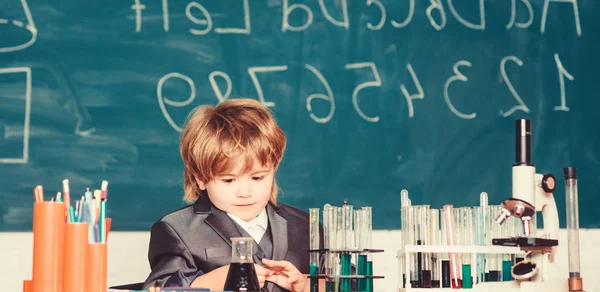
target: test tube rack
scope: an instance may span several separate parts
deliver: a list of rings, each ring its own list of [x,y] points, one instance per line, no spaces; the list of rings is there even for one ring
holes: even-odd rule
[[[477,255],[480,254],[519,254],[526,255],[519,247],[501,246],[479,246],[477,245],[469,246],[429,245],[407,245],[403,248],[400,248],[397,253],[398,267],[400,274],[398,288],[398,292],[431,292],[454,291],[458,289],[448,288],[412,288],[409,280],[403,288],[402,285],[402,278],[401,274],[403,270],[406,274],[410,274],[410,261],[404,260],[405,266],[402,268],[402,259],[410,258],[411,254],[422,253],[446,253],[469,254]],[[560,280],[539,282],[527,281],[515,281],[474,283],[472,288],[464,289],[473,292],[537,292],[541,291],[546,292],[569,292],[567,280]],[[471,266],[476,267],[476,256],[472,256]],[[472,276],[475,276],[475,269],[472,269]]]
[[[324,255],[328,253],[332,253],[340,255],[345,254],[360,254],[379,253],[385,251],[382,249],[312,249],[308,251],[311,253],[317,253],[321,255]],[[367,275],[334,275],[321,274],[317,275],[307,276],[312,279],[326,279],[330,280],[341,279],[383,279],[385,276]]]
[[[319,279],[325,279],[327,283],[324,283],[326,291],[345,292],[355,291],[368,292],[374,292],[374,280],[385,277],[373,275],[373,260],[370,254],[384,251],[383,249],[372,249],[372,207],[364,206],[356,210],[345,199],[341,207],[327,204],[323,207],[323,237],[321,241],[319,221],[320,208],[310,208],[309,212],[310,220],[310,272],[311,285],[310,292],[320,291]]]

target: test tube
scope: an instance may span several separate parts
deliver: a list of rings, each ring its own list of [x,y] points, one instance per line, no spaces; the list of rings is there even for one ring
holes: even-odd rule
[[[481,192],[480,195],[480,206],[488,206],[488,196],[487,192]]]
[[[310,238],[309,247],[311,250],[315,250],[319,249],[320,236],[319,235],[319,208],[309,208],[309,223],[310,221],[309,230]],[[317,276],[319,273],[319,253],[315,251],[310,251],[310,276]],[[318,278],[311,278],[310,283],[310,292],[318,292]]]
[[[409,206],[408,209],[408,216],[407,220],[410,227],[410,230],[408,234],[408,240],[411,245],[417,245],[417,236],[418,231],[415,229],[418,225],[417,220],[417,215],[416,217],[418,206]],[[411,288],[419,288],[419,275],[420,271],[418,269],[418,258],[415,253],[411,253],[409,260],[410,262],[410,280]]]
[[[511,254],[502,254],[502,262],[501,266],[502,270],[502,281],[512,281],[512,275],[511,273],[513,260]],[[499,226],[500,230],[500,238],[509,238],[514,232],[514,224],[510,224],[513,223],[509,221]],[[510,217],[514,219],[514,215]]]
[[[463,208],[459,207],[453,209],[454,221],[455,231],[454,229],[455,238],[455,242],[454,240],[455,245],[463,245],[463,220],[464,222],[463,213]]]
[[[310,240],[309,244],[311,250],[315,250],[319,249],[320,238],[319,229],[320,218],[319,214],[320,210],[319,208],[309,208],[309,219],[310,223],[309,228]],[[318,265],[318,251],[311,254],[317,255],[314,261],[311,258],[311,263]]]
[[[323,246],[326,251],[324,255],[325,256],[324,267],[323,271],[325,275],[329,275],[330,274],[330,270],[329,256],[330,254],[328,250],[330,249],[330,217],[331,205],[329,204],[325,204],[323,208],[323,233],[324,237],[323,242]]]
[[[338,287],[339,280],[340,266],[340,259],[337,251],[339,250],[338,239],[339,226],[338,222],[341,216],[341,207],[331,206],[329,213],[329,233],[329,255],[328,262],[329,260],[328,270],[329,268],[328,274],[330,277],[328,278],[327,291],[337,291]]]
[[[454,221],[454,244],[459,246],[463,244],[463,223],[464,219],[462,217],[462,208],[458,207],[453,209]],[[458,254],[457,257],[458,263],[457,261],[457,266],[459,269],[457,272],[458,280],[461,284],[462,289],[462,262],[463,254]]]
[[[502,255],[491,254],[490,255],[486,264],[489,268],[487,281],[492,282],[501,281],[501,267]],[[502,206],[498,205],[488,206],[489,221],[487,222],[488,228],[488,233],[490,236],[487,240],[489,245],[492,245],[492,240],[495,238],[499,238],[499,231],[500,225],[494,221],[494,217],[490,214],[499,214]]]
[[[488,243],[488,238],[491,236],[488,232],[488,223],[489,217],[488,202],[488,196],[487,192],[480,192],[481,221],[482,235],[482,239],[480,235],[480,240],[484,240],[482,245],[487,245],[491,245],[491,240],[489,244]],[[487,259],[489,258],[488,254],[480,254],[478,255],[480,262],[482,264],[481,271],[482,275],[481,282],[485,282],[488,274],[486,273],[487,265]]]
[[[361,208],[364,212],[364,215],[366,239],[366,248],[371,250],[372,246],[372,207],[366,206]],[[368,253],[366,267],[366,276],[373,276],[373,262],[371,253]],[[374,290],[373,282],[373,278],[367,278],[365,282],[366,282],[365,287],[366,285],[365,292],[373,292]]]
[[[496,269],[498,273],[496,277],[498,282],[499,281],[503,281],[503,273],[502,275],[504,259],[504,254],[496,254],[497,260],[497,264]],[[493,224],[494,230],[493,229],[494,238],[503,238],[503,225],[496,223],[497,224]],[[498,204],[495,208],[494,214],[499,214],[501,211],[502,206]]]
[[[454,246],[456,238],[454,222],[454,218],[453,205],[444,205],[444,212],[446,235],[446,241],[449,246]],[[451,284],[452,288],[456,289],[460,289],[461,285],[458,274],[460,269],[458,264],[459,262],[457,253],[451,252],[449,255],[450,272]]]
[[[344,225],[344,217],[343,208],[341,207],[336,207],[337,213],[336,212],[337,215],[335,219],[336,221],[336,250],[341,251],[344,247],[345,242]]]
[[[366,206],[361,208],[362,211],[363,209],[364,215],[364,220],[365,246],[366,249],[371,249],[372,247],[372,207],[368,206]],[[372,260],[372,256],[369,252],[369,257],[368,255],[369,260]]]
[[[420,281],[420,288],[432,288],[431,253],[417,253],[421,254]],[[430,245],[429,239],[430,233],[430,228],[429,215],[430,205],[425,205],[420,207],[420,215],[419,213],[420,221],[420,245]]]
[[[404,189],[401,192],[401,214],[402,246],[403,250],[407,245],[411,244],[409,240],[409,236],[410,228],[408,220],[408,209],[412,203],[408,197],[408,191]],[[406,285],[407,278],[405,269],[406,265],[405,266],[406,256],[405,256],[400,259],[401,272],[400,270],[401,276],[402,285],[403,289]]]
[[[367,239],[365,238],[363,239],[364,235],[362,234],[363,226],[363,216],[362,209],[357,209],[353,211],[354,213],[353,217],[354,223],[354,247],[359,250],[363,249],[364,243],[363,241]]]
[[[434,208],[429,210],[429,216],[430,222],[429,226],[430,230],[429,234],[430,236],[430,245],[440,245],[439,210]],[[432,278],[431,285],[432,288],[440,288],[440,272],[438,267],[439,263],[439,253],[431,253],[431,274]]]
[[[406,224],[406,214],[407,210],[404,204],[401,208],[401,245],[402,249],[404,252],[403,256],[398,260],[400,260],[399,269],[399,275],[398,275],[401,282],[401,287],[404,288],[406,287],[405,262],[406,255],[405,250],[407,244],[406,241],[406,235],[407,231]]]
[[[474,237],[473,210],[470,206],[461,208],[462,226],[462,244],[468,246],[473,246],[475,243]],[[462,261],[462,289],[468,289],[472,288],[473,284],[472,277],[472,268],[471,264],[473,255],[470,253],[464,253]]]
[[[484,207],[479,206],[473,208],[475,228],[474,227],[475,237],[475,244],[479,246],[485,246],[485,240],[484,217]],[[475,280],[477,284],[484,282],[485,269],[484,265],[485,265],[485,254],[477,254],[476,263],[476,275]]]
[[[568,282],[570,291],[582,291],[583,289],[582,280],[580,272],[580,256],[579,231],[578,194],[577,175],[575,167],[568,167],[563,169],[565,178],[566,206],[566,212],[567,216],[566,221],[568,236],[568,249],[569,271],[569,277]]]
[[[367,240],[366,236],[366,232],[365,216],[366,212],[362,209],[354,210],[354,230],[356,245],[357,249],[364,250]],[[366,275],[366,268],[367,256],[365,252],[363,251],[358,254],[357,265],[357,275]],[[359,291],[364,291],[366,288],[366,282],[364,278],[357,278],[357,287]]]
[[[450,272],[450,268],[449,257],[447,253],[441,253],[439,255],[441,259],[441,288],[451,288]],[[448,244],[446,238],[447,238],[446,227],[446,221],[443,209],[440,209],[442,215],[440,218],[441,222],[440,229],[441,236],[440,241],[442,245],[447,246]]]
[[[353,225],[353,206],[348,204],[345,200],[342,207],[343,225],[343,249],[351,249],[355,248],[354,244]]]
[[[423,219],[422,214],[423,210],[423,206],[419,205],[415,207],[415,224],[414,228],[415,232],[415,245],[423,245],[422,237],[422,233]],[[417,282],[416,287],[421,287],[422,281],[423,259],[423,254],[420,252],[416,252],[416,259]]]
[[[486,246],[492,246],[492,239],[494,238],[493,229],[493,224],[497,224],[493,219],[494,206],[490,206],[488,205],[486,209],[485,227],[486,229]],[[496,256],[493,254],[486,254],[486,264],[485,282],[489,282],[492,281],[490,277],[490,271],[495,270]]]
[[[410,204],[410,200],[408,196],[408,191],[405,189],[404,188],[401,192],[401,207],[409,206]]]
[[[354,239],[352,226],[353,220],[352,218],[353,214],[353,206],[349,205],[347,201],[344,201],[342,207],[342,249],[344,250],[341,254],[341,275],[346,276],[351,275],[352,271],[352,262],[351,264],[352,254],[348,250],[354,248]],[[350,291],[351,279],[347,278],[342,278],[341,281],[341,288],[341,292]]]

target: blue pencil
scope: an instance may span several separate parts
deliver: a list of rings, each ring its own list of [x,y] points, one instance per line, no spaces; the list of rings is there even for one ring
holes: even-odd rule
[[[99,224],[99,230],[100,242],[102,243],[106,243],[106,228],[105,223],[106,225],[106,202],[103,198],[100,204]]]

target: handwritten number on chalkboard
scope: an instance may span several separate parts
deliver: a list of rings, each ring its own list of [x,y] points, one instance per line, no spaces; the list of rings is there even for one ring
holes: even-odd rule
[[[375,64],[374,62],[366,62],[364,63],[357,63],[349,64],[345,65],[345,69],[349,70],[351,69],[355,69],[370,68],[372,72],[373,76],[375,80],[371,81],[364,82],[358,85],[354,90],[352,94],[352,99],[354,107],[358,114],[364,119],[370,122],[379,122],[379,116],[369,117],[363,113],[358,104],[358,93],[363,89],[369,87],[381,87],[382,83]]]
[[[464,114],[460,112],[453,106],[449,96],[448,90],[450,85],[454,82],[458,80],[465,82],[467,82],[468,78],[462,74],[459,70],[459,66],[465,66],[470,67],[473,65],[469,61],[461,60],[456,63],[453,67],[453,72],[454,70],[455,75],[449,78],[445,84],[444,89],[444,97],[447,104],[449,108],[454,114],[463,119],[472,119],[476,117],[476,113]]]
[[[555,52],[554,57],[557,67],[559,76],[560,92],[561,105],[559,106],[555,106],[554,109],[556,111],[568,111],[571,109],[570,108],[566,106],[566,97],[565,90],[564,77],[566,77],[573,82],[574,78],[566,69],[565,69],[560,59],[559,55]]]
[[[174,129],[181,132],[182,128],[175,123],[167,110],[166,106],[177,107],[184,107],[192,104],[196,96],[196,88],[192,79],[177,72],[171,72],[160,78],[157,85],[157,95],[160,108],[165,118]],[[315,93],[309,95],[306,100],[306,107],[311,119],[318,123],[328,123],[335,114],[335,102],[333,90],[323,74],[317,69],[311,65],[305,64],[305,68],[314,74],[323,86],[327,94]],[[369,122],[379,122],[380,116],[367,116],[360,107],[358,98],[361,90],[371,87],[381,88],[383,84],[375,62],[363,62],[344,65],[345,70],[361,70],[354,73],[369,80],[357,84],[352,93],[352,101],[354,108],[360,117]],[[511,61],[522,67],[524,62],[515,56],[505,56],[500,63],[500,72],[503,80],[517,104],[507,111],[499,111],[503,117],[510,117],[515,111],[531,112],[517,92],[510,79],[506,70],[507,63]],[[471,62],[464,60],[460,60],[453,65],[454,74],[445,82],[443,95],[446,103],[451,112],[461,119],[473,119],[477,116],[476,112],[466,114],[459,111],[453,104],[449,93],[451,85],[457,81],[468,82],[468,78],[459,70],[461,66],[472,67]],[[219,103],[226,101],[232,93],[232,80],[227,73],[220,71],[214,71],[209,74],[208,79]],[[281,65],[279,66],[266,66],[248,67],[248,73],[254,85],[259,101],[266,106],[275,107],[275,102],[266,101],[261,84],[258,77],[258,73],[264,73],[286,71],[289,66]],[[405,84],[400,84],[400,89],[407,102],[409,119],[414,117],[414,107],[413,100],[425,98],[425,92],[411,64],[407,62],[406,66],[416,90],[416,93],[410,94]],[[560,93],[560,105],[554,107],[554,111],[570,111],[566,99],[565,77],[572,82],[575,78],[564,67],[559,55],[555,52],[554,57],[559,77]],[[164,84],[171,79],[179,79],[187,83],[190,91],[188,99],[182,101],[173,100],[163,95]],[[329,112],[325,117],[317,116],[313,111],[313,102],[316,99],[329,102]],[[377,95],[371,91],[367,91],[370,96]],[[224,80],[225,88],[222,88]]]
[[[306,102],[306,106],[310,116],[315,122],[320,123],[326,123],[333,117],[335,110],[335,105],[334,96],[330,86],[324,76],[314,67],[308,64],[305,64],[305,68],[312,72],[321,82],[327,91],[327,95],[319,93],[312,94],[308,96]],[[330,103],[330,109],[329,113],[326,117],[322,118],[317,117],[312,111],[312,106],[311,104],[313,99],[321,99],[326,101]]]
[[[431,5],[427,8],[426,13],[431,24],[435,29],[439,31],[443,29],[446,25],[447,20],[446,18],[446,14],[443,6],[441,2],[441,0],[430,0]],[[434,9],[439,11],[440,15],[440,24],[437,24],[434,17],[433,18],[432,12]]]
[[[406,99],[408,106],[409,114],[409,118],[412,118],[414,115],[414,109],[412,100],[415,99],[423,99],[424,97],[424,92],[418,78],[417,77],[410,63],[408,63],[407,68],[417,89],[418,93],[411,95],[408,92],[404,84],[400,84],[400,88]]]
[[[216,96],[219,101],[219,103],[221,103],[228,99],[229,95],[231,94],[232,88],[232,83],[231,79],[228,74],[225,73],[221,71],[215,71],[209,74],[209,80],[211,84],[211,86]],[[225,94],[222,93],[216,80],[216,77],[220,77],[225,80],[226,84],[226,90]]]
[[[374,26],[370,23],[367,23],[367,27],[372,30],[380,30],[383,26],[385,24],[386,18],[386,11],[384,5],[378,0],[367,0],[366,4],[369,6],[374,3],[380,10],[381,15],[380,20],[378,24]]]
[[[169,13],[168,4],[168,0],[162,0],[162,4],[163,22],[163,28],[165,32],[168,32],[169,30]]]
[[[157,87],[157,94],[159,105],[163,114],[167,120],[172,127],[180,133],[183,129],[177,125],[173,120],[167,110],[165,104],[176,107],[183,107],[188,105],[192,103],[196,96],[196,89],[193,80],[186,76],[176,72],[173,72],[166,75],[159,79]],[[163,86],[165,82],[172,78],[176,78],[181,79],[187,82],[190,88],[190,95],[188,99],[184,101],[180,102],[174,101],[167,98],[163,96]]]
[[[523,62],[515,56],[508,56],[503,58],[501,62],[501,72],[503,79],[510,91],[513,96],[519,104],[515,106],[506,112],[501,114],[503,117],[507,117],[511,115],[514,111],[520,110],[526,113],[529,113],[529,110],[516,91],[513,86],[507,75],[505,67],[506,67],[506,62],[510,60],[514,62],[520,66],[523,66]]]
[[[264,105],[268,107],[274,107],[276,103],[272,102],[266,102],[264,96],[263,91],[259,81],[255,73],[262,73],[282,71],[287,71],[288,67],[284,65],[282,66],[268,66],[248,67],[248,73],[252,80],[254,85],[260,102]]]
[[[192,0],[186,7],[185,14],[189,20],[196,24],[204,25],[206,26],[203,30],[194,29],[190,28],[189,30],[191,34],[198,35],[206,35],[211,31],[212,27],[212,19],[208,11],[200,4]],[[196,8],[196,9],[200,10],[206,19],[199,19],[192,15],[192,8]]]

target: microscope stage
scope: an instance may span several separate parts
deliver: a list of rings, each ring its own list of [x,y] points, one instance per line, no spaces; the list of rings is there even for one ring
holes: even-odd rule
[[[502,246],[514,246],[534,248],[537,247],[550,247],[558,245],[558,240],[554,239],[537,238],[529,237],[514,237],[510,238],[502,238],[492,239],[492,244]]]

